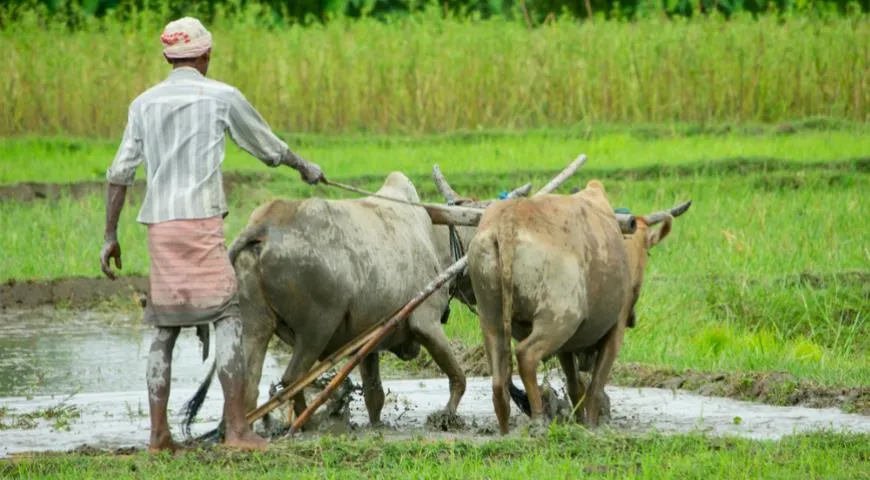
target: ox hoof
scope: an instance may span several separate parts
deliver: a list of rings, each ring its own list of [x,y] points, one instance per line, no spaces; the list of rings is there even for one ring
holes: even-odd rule
[[[465,420],[454,412],[445,409],[434,412],[427,417],[426,424],[428,427],[434,430],[446,432],[461,431],[466,429],[466,424]]]
[[[530,437],[542,437],[547,435],[549,430],[549,421],[542,417],[535,419],[529,419],[527,418],[522,421],[518,425],[520,432]]]

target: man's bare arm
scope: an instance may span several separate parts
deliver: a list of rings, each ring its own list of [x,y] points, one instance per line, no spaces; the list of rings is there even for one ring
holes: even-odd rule
[[[115,265],[118,269],[122,269],[121,250],[117,237],[117,226],[124,202],[126,196],[127,186],[110,183],[108,185],[106,209],[106,224],[104,236],[104,245],[101,252],[101,265],[103,273],[111,279],[115,279],[116,277],[110,266],[110,259],[114,259]]]

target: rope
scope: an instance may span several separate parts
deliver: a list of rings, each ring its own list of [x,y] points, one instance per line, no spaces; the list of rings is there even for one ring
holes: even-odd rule
[[[325,179],[321,183],[345,190],[367,196],[415,206],[426,208],[428,206],[422,203],[409,201],[381,195],[371,192],[349,185]]]

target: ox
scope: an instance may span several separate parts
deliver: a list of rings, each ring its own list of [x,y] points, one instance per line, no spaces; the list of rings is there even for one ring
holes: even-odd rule
[[[519,373],[528,394],[527,400],[533,423],[542,423],[542,402],[535,371],[539,362],[556,354],[565,373],[568,395],[574,408],[583,397],[582,409],[577,410],[577,418],[594,427],[598,424],[604,387],[621,344],[625,328],[634,323],[634,307],[639,295],[648,250],[662,241],[670,232],[673,218],[688,210],[690,201],[668,212],[660,212],[637,218],[637,232],[624,238],[601,183],[592,179],[584,189],[572,195],[549,195],[496,203],[485,211],[475,236],[468,247],[468,271],[476,299],[485,348],[492,372],[493,403],[501,434],[508,434],[509,401],[511,365],[511,337],[518,341],[516,356]],[[577,357],[593,360],[592,375],[587,392],[578,379]],[[661,229],[649,228],[663,221]]]
[[[327,200],[318,198],[270,201],[253,211],[246,226],[228,250],[237,277],[248,373],[244,399],[247,411],[255,409],[268,342],[275,335],[292,348],[292,357],[282,377],[282,385],[289,385],[301,378],[315,364],[399,309],[428,282],[455,261],[448,226],[434,224],[424,208],[374,197],[348,200]],[[422,344],[448,378],[450,394],[445,411],[454,415],[466,387],[466,377],[451,349],[441,324],[446,322],[452,293],[466,304],[474,297],[469,281],[458,278],[435,293],[424,302],[360,364],[364,400],[371,424],[378,425],[385,400],[379,372],[379,352],[390,351],[404,361],[417,357]],[[392,171],[376,194],[410,202],[421,202],[413,183],[402,173]],[[188,405],[186,422],[189,426],[203,400],[214,369]],[[477,228],[456,226],[460,244],[467,245]],[[295,415],[301,414],[307,406],[302,392],[293,398]],[[475,206],[489,204],[466,201],[462,203]]]

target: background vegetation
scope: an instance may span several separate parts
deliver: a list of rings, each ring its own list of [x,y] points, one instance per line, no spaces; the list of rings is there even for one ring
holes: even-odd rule
[[[151,1],[137,0],[9,0],[12,5],[41,5],[51,14],[67,15],[71,6],[85,15],[102,17],[111,12],[131,7],[151,9],[175,16],[191,11],[210,20],[220,8],[254,4],[263,6],[270,22],[280,25],[299,22],[308,23],[337,16],[386,18],[418,12],[432,2],[445,12],[467,16],[521,18],[530,25],[536,25],[555,15],[566,13],[578,18],[636,18],[649,15],[688,16],[716,13],[728,16],[738,13],[796,12],[801,13],[841,13],[851,10],[868,10],[868,0],[606,0],[452,0],[444,2],[434,2],[423,0],[198,0],[191,1],[175,0]]]
[[[463,130],[548,128],[611,123],[707,124],[792,121],[817,116],[864,122],[869,118],[870,25],[866,13],[761,15],[735,14],[729,20],[719,15],[684,17],[645,16],[632,21],[602,20],[579,21],[566,13],[532,29],[521,20],[498,16],[485,20],[446,14],[436,7],[388,20],[341,17],[320,23],[279,27],[264,22],[264,12],[256,3],[231,9],[218,5],[209,25],[215,40],[210,76],[238,87],[275,129],[286,132],[415,134]],[[123,129],[129,104],[137,95],[166,76],[170,68],[162,58],[158,36],[168,15],[165,11],[106,12],[104,16],[53,16],[43,10],[7,7],[0,38],[4,53],[0,62],[0,135],[63,135],[116,138]],[[78,19],[74,31],[68,30],[69,17]]]

